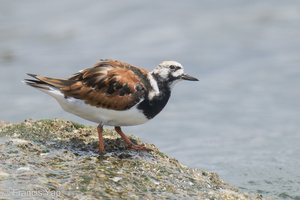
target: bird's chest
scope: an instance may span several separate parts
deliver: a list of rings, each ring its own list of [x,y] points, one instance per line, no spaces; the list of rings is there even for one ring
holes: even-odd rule
[[[164,92],[164,93],[151,99],[146,98],[146,99],[139,104],[137,108],[142,111],[145,116],[149,119],[150,119],[154,118],[157,114],[161,112],[161,111],[166,105],[170,97],[170,92]]]

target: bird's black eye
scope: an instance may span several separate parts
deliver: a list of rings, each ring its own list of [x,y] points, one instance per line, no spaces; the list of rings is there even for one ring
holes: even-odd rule
[[[174,71],[176,71],[182,68],[179,66],[174,65],[170,65],[169,68]]]

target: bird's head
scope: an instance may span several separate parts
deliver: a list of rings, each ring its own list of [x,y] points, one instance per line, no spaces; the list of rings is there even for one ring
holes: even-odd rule
[[[185,73],[184,72],[183,66],[179,63],[175,61],[162,61],[152,72],[152,73],[159,81],[167,83],[170,87],[171,88],[178,82],[182,80],[197,81],[199,80]]]

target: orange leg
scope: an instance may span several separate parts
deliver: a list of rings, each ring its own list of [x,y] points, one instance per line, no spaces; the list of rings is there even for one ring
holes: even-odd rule
[[[99,145],[99,151],[102,153],[106,153],[105,150],[104,146],[104,142],[102,134],[103,130],[103,126],[99,124],[97,128],[98,133]]]
[[[126,135],[122,132],[121,127],[117,126],[115,126],[115,129],[116,131],[122,138],[126,143],[128,147],[129,147],[136,150],[142,150],[153,151],[150,149],[145,147],[144,144],[136,145],[134,145]]]

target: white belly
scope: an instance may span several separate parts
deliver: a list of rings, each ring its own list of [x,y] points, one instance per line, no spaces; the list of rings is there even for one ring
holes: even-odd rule
[[[68,112],[90,121],[95,122],[99,124],[113,126],[128,126],[142,124],[149,120],[144,116],[142,112],[137,109],[136,106],[128,110],[122,111],[118,111],[95,107],[84,103],[84,101],[74,98],[64,98],[64,96],[59,90],[56,89],[52,90],[40,90],[45,92],[55,98],[60,104],[63,109]]]

